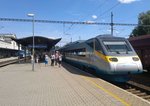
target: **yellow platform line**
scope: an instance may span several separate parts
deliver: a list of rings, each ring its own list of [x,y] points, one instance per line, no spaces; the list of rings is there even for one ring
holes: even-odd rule
[[[120,98],[116,95],[111,92],[100,86],[96,83],[88,78],[84,76],[82,77],[86,80],[87,80],[94,85],[108,94],[119,101],[126,106],[132,106],[130,105],[122,99]]]

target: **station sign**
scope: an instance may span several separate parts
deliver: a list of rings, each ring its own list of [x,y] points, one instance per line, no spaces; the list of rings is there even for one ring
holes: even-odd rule
[[[34,48],[47,48],[47,45],[43,45],[39,44],[41,45],[34,45]],[[33,45],[28,45],[28,48],[33,48]]]

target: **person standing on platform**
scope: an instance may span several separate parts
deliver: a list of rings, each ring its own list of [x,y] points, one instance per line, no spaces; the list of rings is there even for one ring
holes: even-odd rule
[[[62,59],[62,55],[63,54],[59,53],[58,64],[59,62],[59,67],[61,67]]]
[[[39,63],[39,57],[40,56],[36,55],[36,63]]]
[[[51,59],[51,66],[54,66],[55,56],[54,52],[53,54],[52,52]]]
[[[33,59],[33,55],[31,55],[31,61],[32,65],[34,61]]]
[[[45,66],[49,65],[48,64],[48,55],[45,55]]]
[[[60,52],[56,51],[55,56],[55,65],[57,65],[59,57],[59,53]]]

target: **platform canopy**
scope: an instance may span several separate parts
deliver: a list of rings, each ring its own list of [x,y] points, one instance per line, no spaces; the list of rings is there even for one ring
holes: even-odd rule
[[[41,36],[34,36],[34,46],[35,44],[34,48],[37,49],[45,49],[49,50],[58,43],[61,39],[61,38],[56,39],[48,38]],[[17,39],[14,39],[17,43],[29,48],[32,48],[33,46],[33,36],[31,36],[29,37]]]

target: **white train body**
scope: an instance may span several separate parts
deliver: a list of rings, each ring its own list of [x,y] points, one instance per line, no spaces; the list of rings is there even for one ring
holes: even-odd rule
[[[78,41],[67,45],[62,48],[61,51],[63,52],[64,58],[65,60],[82,67],[85,68],[89,68],[93,69],[89,71],[92,71],[98,75],[103,76],[109,80],[120,82],[125,82],[129,80],[128,75],[131,74],[135,74],[142,73],[143,71],[142,64],[138,56],[130,44],[127,39],[119,37],[107,36],[97,36],[97,37],[84,41]]]

